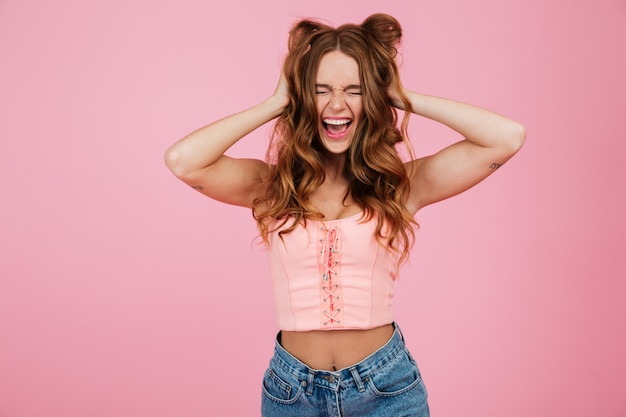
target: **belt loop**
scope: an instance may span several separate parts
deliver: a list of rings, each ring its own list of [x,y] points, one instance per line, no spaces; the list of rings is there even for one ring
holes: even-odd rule
[[[400,328],[397,324],[396,322],[393,322],[394,327],[396,331],[397,331],[400,336],[403,343],[405,343],[405,340],[402,332]]]
[[[359,392],[363,392],[365,391],[365,387],[363,382],[356,368],[357,367],[351,367],[349,369],[354,379]]]
[[[312,395],[313,391],[313,384],[315,373],[314,371],[310,370],[308,375],[307,380],[306,394],[310,396]]]

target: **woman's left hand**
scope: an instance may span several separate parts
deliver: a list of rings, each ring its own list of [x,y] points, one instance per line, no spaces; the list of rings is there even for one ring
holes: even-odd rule
[[[407,91],[399,79],[398,82],[392,82],[390,86],[388,87],[387,92],[389,99],[391,105],[401,110],[407,110],[407,106],[402,99],[402,95],[407,96]]]

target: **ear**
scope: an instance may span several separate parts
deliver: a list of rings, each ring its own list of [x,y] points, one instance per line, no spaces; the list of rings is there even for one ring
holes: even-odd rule
[[[369,16],[361,25],[362,28],[367,31],[369,35],[383,45],[390,57],[394,58],[397,54],[397,47],[401,41],[402,33],[402,28],[398,21],[390,15],[380,13]]]

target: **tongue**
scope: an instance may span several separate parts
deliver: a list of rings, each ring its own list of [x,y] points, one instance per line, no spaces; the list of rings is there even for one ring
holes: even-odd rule
[[[346,131],[348,127],[348,124],[343,124],[341,125],[327,125],[327,130],[332,133],[335,134],[340,134]]]

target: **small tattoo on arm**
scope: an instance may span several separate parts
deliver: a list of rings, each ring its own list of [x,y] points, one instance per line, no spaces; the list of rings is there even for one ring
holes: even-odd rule
[[[489,168],[495,170],[499,168],[504,164],[500,163],[495,163],[495,162],[491,164]]]
[[[201,185],[195,185],[197,186],[193,186],[191,187],[197,191],[201,191],[204,190],[204,186],[203,188]]]

